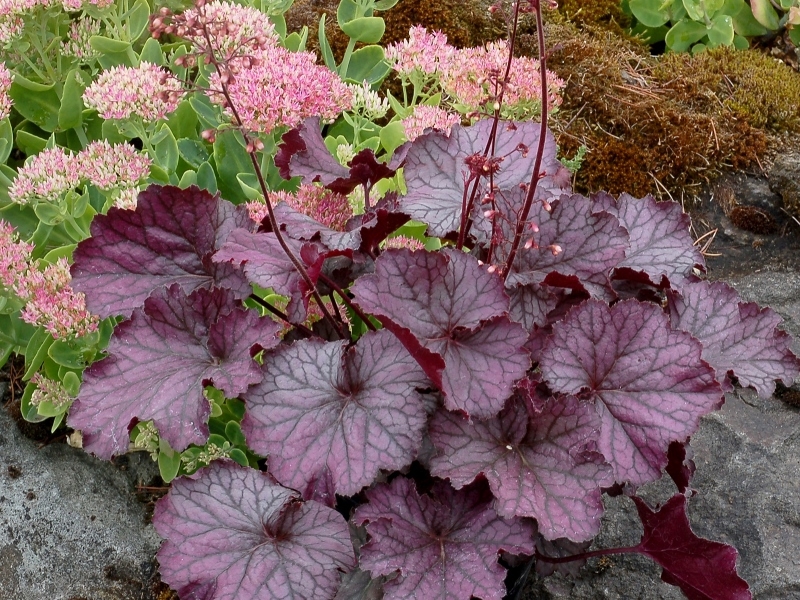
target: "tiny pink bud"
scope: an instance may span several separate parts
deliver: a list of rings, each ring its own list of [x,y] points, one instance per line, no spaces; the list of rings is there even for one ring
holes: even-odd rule
[[[561,246],[556,244],[554,244],[549,246],[549,248],[554,256],[556,256],[562,252],[563,250]]]
[[[487,272],[489,273],[493,273],[497,271],[497,266],[495,265],[491,265],[487,268]]]
[[[207,129],[201,132],[201,138],[211,143],[215,142],[215,130],[213,129]]]
[[[525,249],[528,250],[534,247],[535,243],[533,239],[531,238],[527,240],[524,246]]]
[[[489,219],[493,219],[496,214],[496,211],[492,210],[488,210],[483,213],[485,218]]]

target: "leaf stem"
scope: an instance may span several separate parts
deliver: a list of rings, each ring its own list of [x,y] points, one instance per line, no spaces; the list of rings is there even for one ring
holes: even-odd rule
[[[641,551],[640,545],[635,546],[601,549],[563,557],[551,557],[540,553],[537,548],[535,552],[536,559],[546,563],[558,564],[572,562],[578,560],[585,560],[591,558],[608,555],[630,553],[637,553]]]
[[[501,276],[506,281],[511,272],[515,257],[518,251],[540,178],[540,170],[543,159],[547,130],[548,108],[548,96],[547,81],[546,58],[543,20],[540,0],[533,1],[536,18],[537,33],[539,52],[539,68],[540,72],[542,101],[540,131],[537,152],[535,158],[533,171],[522,211],[518,217],[514,239]],[[515,23],[519,14],[515,13]]]
[[[315,335],[312,330],[301,324],[296,324],[291,322],[286,314],[273,305],[256,294],[252,294],[248,297],[288,324],[294,327],[303,333],[313,337]]]
[[[337,293],[345,304],[360,318],[371,331],[375,331],[377,330],[369,319],[349,298],[344,290],[335,282],[324,274],[320,273],[319,278],[321,281],[327,285]]]

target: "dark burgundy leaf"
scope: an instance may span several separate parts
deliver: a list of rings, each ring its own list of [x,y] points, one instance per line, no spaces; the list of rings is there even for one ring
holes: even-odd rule
[[[754,386],[761,397],[769,397],[774,393],[776,380],[781,380],[789,386],[800,373],[800,363],[790,348],[791,339],[788,334],[778,328],[782,321],[781,317],[769,308],[760,309],[756,303],[743,303],[736,290],[723,282],[687,281],[679,286],[679,292],[670,291],[667,295],[673,327],[687,331],[697,338],[703,345],[702,357],[715,368],[717,378],[726,390],[733,389],[728,376],[734,374],[743,386]]]
[[[243,229],[233,230],[226,243],[213,255],[213,261],[219,263],[229,261],[241,265],[248,281],[265,288],[272,288],[276,293],[290,297],[287,313],[292,323],[302,323],[305,319],[309,299],[312,290],[308,287],[293,263],[286,254],[273,233],[252,233]],[[326,252],[324,247],[317,243],[305,243],[291,239],[284,238],[293,253],[303,264],[312,282],[315,284],[326,258],[339,252]]]
[[[609,300],[615,298],[609,278],[612,269],[624,259],[628,241],[627,233],[614,216],[606,213],[592,213],[592,203],[582,195],[564,196],[551,203],[552,210],[547,211],[541,203],[535,203],[530,219],[538,226],[539,232],[526,234],[537,246],[528,249],[520,248],[511,274],[508,279],[508,285],[549,283],[575,289],[577,285],[581,285],[594,296]],[[496,262],[502,265],[513,240],[513,227],[515,223],[513,219],[505,224],[505,242]],[[513,203],[517,203],[523,192],[517,189],[506,196]],[[575,282],[553,276],[575,277]]]
[[[696,465],[692,459],[692,451],[688,439],[684,442],[674,441],[670,443],[667,454],[668,463],[664,470],[670,476],[677,487],[680,493],[684,494],[688,488],[696,469]]]
[[[571,395],[586,394],[594,401],[602,422],[599,449],[613,467],[615,480],[640,485],[658,478],[667,462],[666,451],[671,441],[685,439],[697,429],[700,417],[720,407],[724,398],[711,368],[701,357],[701,344],[687,333],[671,329],[667,317],[659,306],[630,300],[620,302],[611,307],[598,300],[589,300],[568,314],[565,320],[553,325],[553,334],[546,342],[540,360],[541,376],[553,391]]]
[[[168,288],[157,289],[145,302],[143,308],[134,310],[130,320],[118,325],[108,345],[108,357],[90,366],[85,372],[79,396],[71,408],[68,420],[69,426],[83,431],[83,445],[86,450],[106,459],[128,451],[129,431],[136,420],[153,420],[161,435],[175,450],[183,450],[191,444],[204,444],[208,436],[209,404],[203,394],[203,387],[211,383],[230,397],[236,396],[261,379],[261,372],[251,357],[254,349],[274,347],[278,342],[278,324],[268,318],[259,318],[256,313],[238,307],[230,290],[199,288],[187,297],[177,283]]]
[[[282,484],[301,490],[328,471],[336,494],[351,495],[370,484],[381,469],[398,469],[412,462],[420,446],[427,419],[421,398],[414,388],[430,385],[411,356],[389,331],[364,334],[353,348],[347,349],[345,342],[324,343],[317,340],[305,340],[279,349],[264,358],[264,379],[244,394],[247,410],[242,426],[249,446],[255,451],[269,456],[269,470]]]
[[[208,600],[252,600],[264,598],[300,598],[327,600],[333,599],[341,578],[340,572],[355,567],[355,558],[346,521],[334,510],[313,501],[302,502],[297,493],[274,483],[267,474],[226,461],[216,461],[190,478],[182,477],[173,482],[169,494],[157,502],[153,519],[154,528],[165,541],[157,554],[161,576],[181,597]]]
[[[495,419],[471,422],[454,413],[440,409],[431,421],[429,433],[438,453],[431,461],[431,475],[448,478],[457,489],[472,482],[480,475],[485,476],[496,499],[495,507],[499,515],[509,518],[519,516],[536,518],[540,533],[547,539],[565,537],[575,541],[591,540],[599,531],[603,507],[600,487],[613,483],[611,471],[595,448],[599,432],[600,421],[593,407],[572,397],[549,398],[538,412],[530,414],[523,401],[514,397]]]
[[[524,375],[530,365],[528,354],[522,347],[528,337],[521,326],[508,320],[506,316],[509,302],[499,276],[488,273],[473,257],[461,252],[446,250],[435,253],[425,251],[391,250],[383,253],[376,261],[376,273],[360,278],[351,288],[357,303],[364,309],[379,318],[386,328],[394,333],[417,360],[436,386],[444,392],[446,406],[452,410],[461,410],[479,418],[487,418],[497,414],[511,393],[513,383]]]
[[[650,195],[638,200],[627,194],[621,194],[616,204],[616,211],[606,198],[602,204],[605,210],[617,216],[630,235],[630,247],[619,267],[625,267],[647,274],[653,284],[658,285],[664,276],[673,283],[678,283],[691,274],[694,267],[706,268],[704,258],[694,243],[689,230],[691,222],[689,216],[684,213],[680,205],[674,202],[658,202]]]
[[[534,525],[522,520],[500,519],[491,507],[492,498],[485,484],[478,484],[456,492],[445,482],[435,482],[430,495],[419,495],[412,481],[399,476],[389,484],[383,484],[365,492],[369,503],[358,507],[352,519],[358,524],[366,523],[371,540],[361,550],[360,567],[371,572],[373,576],[400,573],[397,578],[384,584],[386,600],[430,599],[463,600],[472,596],[485,600],[501,600],[505,592],[504,582],[505,569],[497,563],[499,551],[506,551],[517,554],[533,552]]]
[[[443,237],[459,228],[466,179],[470,176],[466,161],[467,157],[484,152],[492,125],[492,119],[484,119],[469,127],[453,126],[449,136],[436,132],[422,136],[413,142],[408,151],[404,168],[407,194],[402,200],[403,209],[413,218],[429,225],[429,235]],[[536,149],[541,128],[537,122],[502,123],[496,137],[495,157],[503,157],[499,170],[494,176],[493,182],[499,190],[510,190],[531,179]],[[556,158],[557,148],[552,134],[548,131],[541,171],[547,176],[539,182],[536,198],[548,198],[561,193],[556,176],[564,168]],[[477,196],[478,202],[483,197],[488,179],[482,179]],[[530,152],[520,151],[520,145],[526,146]]]
[[[246,297],[252,290],[241,272],[230,265],[216,265],[211,260],[211,256],[225,241],[230,232],[238,228],[255,228],[245,210],[195,187],[184,189],[171,186],[152,185],[139,195],[136,211],[110,208],[107,215],[97,215],[91,225],[91,237],[81,242],[75,250],[72,268],[72,286],[78,291],[85,292],[89,311],[102,317],[117,315],[129,316],[135,308],[140,307],[153,290],[177,283],[188,293],[197,288],[216,286],[232,289],[238,297]]]
[[[341,165],[331,154],[326,147],[321,134],[321,125],[318,117],[307,118],[302,125],[284,134],[274,161],[284,179],[289,179],[297,175],[306,183],[321,182],[326,186],[338,178],[347,177],[348,169]]]
[[[307,119],[300,127],[285,133],[274,162],[279,168],[281,176],[286,180],[298,175],[305,183],[319,182],[332,191],[347,195],[357,187],[365,185],[370,188],[379,180],[394,176],[396,167],[379,162],[371,149],[363,149],[349,162],[349,168],[342,166],[329,152],[322,137],[319,119],[315,117]]]
[[[731,546],[697,537],[691,529],[686,512],[686,496],[678,492],[657,511],[652,511],[642,499],[632,496],[645,531],[636,551],[648,556],[662,567],[662,580],[681,589],[689,600],[751,600],[752,596],[748,584],[736,574],[737,550]]]

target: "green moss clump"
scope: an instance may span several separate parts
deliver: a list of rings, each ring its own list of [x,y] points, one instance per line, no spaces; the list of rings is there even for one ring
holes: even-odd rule
[[[587,26],[609,31],[621,37],[626,35],[625,30],[630,27],[630,18],[622,11],[619,0],[595,0],[588,2],[584,0],[560,0],[558,11],[570,22],[581,28]]]

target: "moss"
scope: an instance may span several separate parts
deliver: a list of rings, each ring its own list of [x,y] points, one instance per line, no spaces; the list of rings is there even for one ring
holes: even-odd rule
[[[630,18],[622,12],[619,0],[595,0],[591,2],[584,0],[560,0],[558,10],[567,20],[581,28],[585,26],[590,26],[609,31],[621,37],[626,36],[625,31],[630,25]]]

